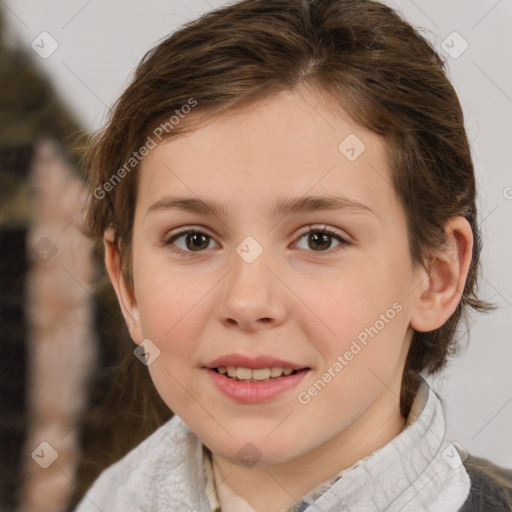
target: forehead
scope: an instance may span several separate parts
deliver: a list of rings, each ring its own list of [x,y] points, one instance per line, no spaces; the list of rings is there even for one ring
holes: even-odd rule
[[[220,205],[224,212],[240,212],[245,208],[262,210],[279,207],[286,199],[308,196],[340,196],[355,203],[365,204],[373,210],[385,211],[396,206],[397,199],[393,187],[383,139],[353,122],[334,100],[308,93],[287,91],[250,105],[220,114],[187,134],[167,139],[151,150],[141,163],[137,207],[138,214],[144,213],[157,202],[171,196],[200,198]]]

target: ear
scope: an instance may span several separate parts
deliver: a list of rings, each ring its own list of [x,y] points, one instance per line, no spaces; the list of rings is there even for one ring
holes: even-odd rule
[[[434,330],[442,326],[454,312],[462,297],[472,257],[473,241],[472,229],[468,221],[464,217],[458,216],[449,219],[445,226],[446,243],[443,248],[434,252],[428,269],[423,272],[423,280],[417,291],[417,298],[414,304],[411,319],[411,325],[416,331],[425,332]]]
[[[105,265],[119,302],[121,310],[132,339],[136,344],[140,344],[144,338],[141,327],[139,311],[137,303],[135,299],[134,292],[126,282],[122,274],[121,256],[118,245],[115,241],[112,230],[108,229],[105,233],[103,239],[105,251]]]

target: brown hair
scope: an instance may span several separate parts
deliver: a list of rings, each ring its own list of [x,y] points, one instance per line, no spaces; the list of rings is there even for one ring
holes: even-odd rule
[[[283,90],[295,90],[302,86],[329,93],[355,122],[384,138],[393,175],[393,184],[406,213],[411,256],[414,262],[428,264],[430,251],[443,245],[444,224],[451,217],[461,215],[467,219],[473,229],[474,243],[471,265],[460,303],[444,326],[431,332],[414,332],[403,377],[400,403],[402,415],[406,418],[416,392],[418,372],[436,373],[457,350],[456,329],[468,307],[482,311],[492,307],[477,297],[476,288],[481,243],[477,222],[473,166],[460,103],[444,69],[444,63],[430,43],[388,6],[371,0],[245,0],[211,12],[185,25],[146,54],[137,68],[132,82],[116,103],[106,127],[93,137],[86,162],[90,170],[89,183],[91,198],[88,214],[90,236],[101,237],[110,226],[120,246],[125,280],[133,287],[130,260],[132,230],[137,190],[137,165],[127,171],[126,164],[158,124],[195,100],[194,113],[175,124],[166,136],[170,137],[194,128],[193,120],[205,115],[212,116]],[[104,185],[124,166],[123,176],[107,193]]]

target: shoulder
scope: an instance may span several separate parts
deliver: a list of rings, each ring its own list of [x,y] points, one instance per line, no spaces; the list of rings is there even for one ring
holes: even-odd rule
[[[503,512],[512,511],[512,469],[505,468],[495,464],[486,459],[470,455],[463,462],[465,468],[470,478],[471,484],[469,496],[459,512]]]
[[[174,455],[179,458],[182,454],[179,446],[185,444],[188,432],[181,418],[175,415],[146,439],[118,461],[103,471],[83,497],[75,512],[82,512],[97,511],[97,507],[112,512],[131,510],[145,510],[146,501],[151,499],[148,493],[152,483],[161,468],[164,458],[168,464]],[[174,448],[169,456],[168,449],[170,445]],[[177,459],[174,463],[180,463]]]

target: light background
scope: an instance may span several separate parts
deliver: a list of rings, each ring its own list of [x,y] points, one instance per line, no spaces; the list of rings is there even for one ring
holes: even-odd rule
[[[493,313],[475,316],[465,343],[469,340],[468,349],[440,376],[431,380],[444,401],[449,435],[471,453],[512,468],[512,309],[512,122],[512,2],[508,0],[431,0],[425,1],[398,0],[385,2],[397,9],[435,45],[441,55],[447,59],[448,71],[463,106],[477,174],[480,216],[484,244],[481,295],[495,302],[500,308]],[[87,130],[98,129],[104,121],[107,111],[127,84],[140,58],[157,42],[183,23],[227,2],[219,0],[67,0],[1,0],[8,29],[8,42],[26,47],[38,65],[50,78],[70,109]],[[48,32],[60,46],[45,60],[31,50],[31,42],[44,31]],[[447,55],[440,44],[445,38],[454,56],[463,49],[466,41],[469,47],[456,59]]]

